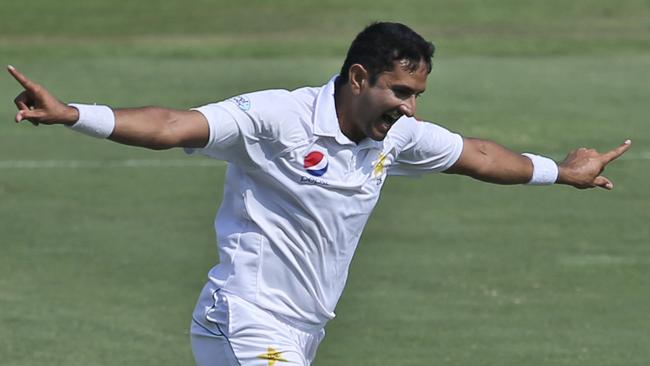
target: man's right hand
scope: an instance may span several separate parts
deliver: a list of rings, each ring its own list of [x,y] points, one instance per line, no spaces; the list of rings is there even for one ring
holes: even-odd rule
[[[44,88],[40,85],[32,81],[12,66],[8,66],[9,73],[21,84],[24,89],[14,100],[18,110],[15,119],[16,123],[26,120],[30,121],[33,125],[44,124],[59,124],[72,125],[79,119],[79,114],[76,108],[68,106],[57,99]]]

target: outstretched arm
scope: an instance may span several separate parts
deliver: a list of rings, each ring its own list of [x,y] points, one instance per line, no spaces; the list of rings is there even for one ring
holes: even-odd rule
[[[473,138],[465,138],[463,150],[457,162],[444,173],[466,175],[482,181],[500,184],[524,184],[530,182],[533,175],[534,167],[533,162],[528,157],[513,152],[502,146],[491,141]],[[597,187],[612,189],[614,184],[607,178],[601,175],[607,165],[627,151],[631,145],[631,141],[627,140],[621,145],[606,153],[599,153],[594,149],[579,148],[568,154],[564,161],[558,164],[558,175],[555,183],[570,185],[581,189]]]
[[[202,114],[196,111],[187,111],[156,107],[144,107],[140,108],[114,109],[114,126],[108,138],[113,141],[124,144],[154,149],[166,149],[174,147],[204,147],[207,143],[209,135],[209,130],[207,122]],[[12,66],[8,66],[8,71],[25,89],[13,100],[18,109],[15,119],[17,123],[26,119],[36,125],[43,124],[60,124],[71,126],[78,122],[80,115],[77,108],[66,105],[53,96],[50,92],[40,85],[32,81]]]

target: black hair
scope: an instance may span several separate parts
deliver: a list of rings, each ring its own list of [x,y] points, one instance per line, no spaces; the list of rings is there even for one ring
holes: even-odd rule
[[[405,67],[410,71],[415,71],[423,60],[426,64],[427,72],[431,72],[433,54],[435,50],[433,43],[425,40],[420,35],[404,24],[387,22],[375,22],[368,26],[356,36],[349,49],[337,81],[340,86],[348,81],[350,67],[354,64],[361,64],[369,73],[371,85],[375,83],[380,72],[393,70],[395,66],[395,61],[407,60]]]

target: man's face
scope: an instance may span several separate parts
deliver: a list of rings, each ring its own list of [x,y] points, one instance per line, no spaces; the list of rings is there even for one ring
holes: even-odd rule
[[[408,62],[402,62],[395,62],[394,70],[380,73],[373,85],[368,84],[360,90],[357,107],[357,115],[355,119],[355,135],[362,137],[367,137],[377,141],[383,140],[394,123],[403,115],[411,117],[416,113],[416,98],[425,90],[428,73],[426,64],[421,61],[415,70],[411,71],[407,68]]]

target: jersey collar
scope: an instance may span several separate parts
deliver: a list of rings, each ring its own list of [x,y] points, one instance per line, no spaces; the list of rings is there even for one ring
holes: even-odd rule
[[[358,145],[345,136],[340,129],[339,121],[336,112],[334,96],[335,88],[335,82],[339,75],[334,75],[320,90],[316,101],[314,117],[314,134],[320,136],[325,136],[334,138],[340,145]],[[359,147],[364,146],[372,147],[382,145],[382,142],[366,138],[359,143]]]

